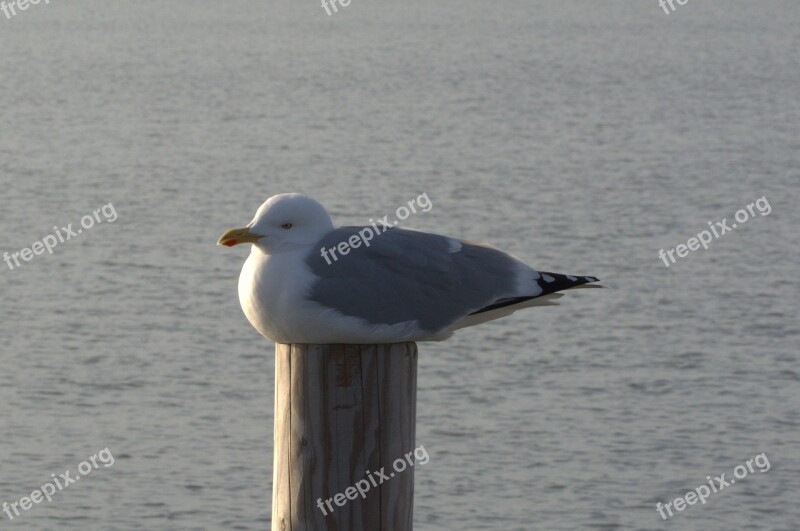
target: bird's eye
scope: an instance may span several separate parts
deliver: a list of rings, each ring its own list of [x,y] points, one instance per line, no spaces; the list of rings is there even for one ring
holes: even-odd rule
[[[293,225],[290,223],[285,223],[281,225],[281,229],[282,228],[286,230],[291,229]]]

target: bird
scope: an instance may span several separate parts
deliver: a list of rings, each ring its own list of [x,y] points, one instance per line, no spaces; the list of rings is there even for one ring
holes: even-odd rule
[[[564,290],[582,287],[601,287],[598,277],[568,275],[535,270],[517,258],[490,245],[384,224],[336,227],[324,206],[311,197],[296,192],[271,196],[261,205],[249,225],[224,232],[216,244],[229,247],[250,243],[251,251],[241,270],[238,283],[238,296],[241,307],[250,324],[263,336],[278,343],[347,344],[370,344],[415,341],[440,341],[450,338],[455,331],[509,315],[522,308],[554,305]]]

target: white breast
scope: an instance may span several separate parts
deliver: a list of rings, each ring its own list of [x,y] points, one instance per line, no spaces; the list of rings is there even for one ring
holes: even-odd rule
[[[245,314],[252,325],[263,335],[270,339],[283,342],[289,337],[289,332],[303,325],[303,307],[314,280],[313,276],[303,260],[306,250],[302,249],[272,254],[267,254],[254,245],[252,251],[245,263],[240,275],[238,288],[240,303]]]

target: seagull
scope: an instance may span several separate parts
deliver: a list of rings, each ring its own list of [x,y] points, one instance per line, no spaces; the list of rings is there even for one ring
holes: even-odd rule
[[[597,277],[566,275],[535,270],[518,259],[491,246],[436,234],[381,225],[334,227],[331,217],[319,202],[302,194],[291,193],[272,196],[263,203],[247,227],[228,230],[218,239],[218,245],[230,247],[251,243],[251,252],[241,271],[238,284],[238,295],[243,312],[253,327],[265,337],[278,343],[347,344],[368,344],[422,341],[439,341],[449,338],[456,330],[506,316],[521,308],[553,305],[563,290],[581,287],[599,287]]]

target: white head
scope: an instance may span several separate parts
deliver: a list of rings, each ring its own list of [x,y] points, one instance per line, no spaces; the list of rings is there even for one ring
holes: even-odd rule
[[[330,217],[325,209],[319,202],[303,194],[291,193],[272,196],[261,205],[252,221],[244,228],[230,230],[221,236],[217,244],[230,247],[243,243],[254,243],[268,253],[312,245],[334,228]]]

